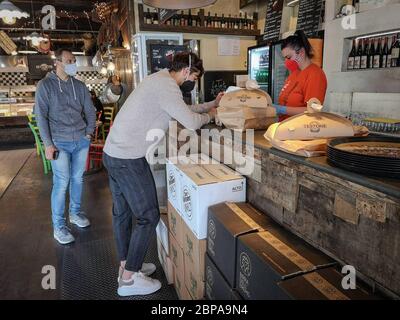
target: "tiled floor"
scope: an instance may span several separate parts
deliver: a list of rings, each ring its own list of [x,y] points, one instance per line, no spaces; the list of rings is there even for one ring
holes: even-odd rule
[[[83,199],[84,208],[93,225],[84,231],[72,226],[72,231],[76,238],[76,243],[66,246],[61,246],[53,239],[50,215],[50,196],[52,181],[51,174],[45,176],[39,159],[32,149],[24,152],[20,150],[19,162],[21,166],[19,170],[14,170],[16,175],[9,185],[0,199],[0,299],[119,299],[116,293],[117,285],[117,262],[112,230],[111,210],[112,204],[106,172],[102,171],[85,177],[85,189]],[[178,299],[173,286],[168,286],[157,257],[155,234],[145,261],[156,263],[157,271],[154,276],[162,281],[163,285],[162,289],[154,295],[145,297],[138,297],[134,299]],[[42,281],[45,276],[42,272],[44,266],[54,266],[56,274],[56,289],[43,290]],[[3,166],[0,173],[11,173]],[[9,152],[16,154],[14,150]]]

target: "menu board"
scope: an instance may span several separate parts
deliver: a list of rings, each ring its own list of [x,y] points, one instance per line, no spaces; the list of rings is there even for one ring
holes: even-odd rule
[[[283,7],[284,0],[267,0],[267,9],[265,25],[263,40],[272,41],[278,40],[280,35],[281,24]]]
[[[243,71],[237,70],[239,71],[206,71],[204,75],[204,101],[206,102],[213,101],[217,96],[220,92],[224,92],[230,86],[236,86],[236,75],[248,75],[247,70],[241,70]]]
[[[299,7],[299,11],[297,23],[297,30],[303,30],[307,36],[311,36],[318,31],[319,23],[321,15],[321,11],[323,2],[323,0],[300,0]]]
[[[182,45],[176,45],[154,44],[150,44],[150,55],[151,69],[151,73],[154,73],[169,67],[175,54],[178,52],[182,52],[187,50],[187,47]]]

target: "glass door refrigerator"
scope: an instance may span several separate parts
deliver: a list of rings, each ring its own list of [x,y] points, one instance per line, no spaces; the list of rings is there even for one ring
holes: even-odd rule
[[[132,51],[134,88],[142,81],[144,77],[152,73],[152,47],[159,45],[174,46],[183,45],[183,34],[177,33],[155,33],[144,32],[135,34],[132,38]]]
[[[270,45],[265,44],[251,47],[248,48],[248,70],[249,78],[257,81],[261,89],[268,93],[271,97],[274,103],[278,103],[279,95],[281,90],[288,75],[288,72],[284,64],[284,60],[281,53],[281,45],[279,41]]]

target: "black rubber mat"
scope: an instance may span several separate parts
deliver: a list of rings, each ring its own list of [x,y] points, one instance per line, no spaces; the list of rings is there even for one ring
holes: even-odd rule
[[[178,299],[176,292],[173,286],[167,284],[164,272],[159,262],[157,254],[157,246],[155,237],[150,245],[145,261],[156,264],[157,270],[151,277],[162,281],[162,288],[157,292],[151,295],[122,298],[118,296],[117,291],[118,262],[114,239],[105,239],[87,242],[70,249],[65,248],[61,287],[61,298],[67,300],[113,300],[117,299],[126,300],[174,300]]]

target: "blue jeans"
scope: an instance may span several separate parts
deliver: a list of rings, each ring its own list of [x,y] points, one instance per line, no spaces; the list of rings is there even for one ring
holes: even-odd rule
[[[52,160],[53,180],[53,186],[51,198],[52,220],[54,229],[58,229],[66,225],[66,221],[64,213],[65,209],[66,193],[69,185],[69,196],[70,194],[69,211],[70,214],[79,214],[81,211],[81,200],[83,185],[83,175],[85,168],[90,144],[90,140],[83,136],[79,141],[54,141],[54,144],[59,151],[59,156],[57,160]]]
[[[136,272],[141,269],[151,238],[155,234],[155,230],[160,218],[156,188],[153,176],[148,163],[145,158],[135,159],[120,159],[111,157],[104,153],[103,156],[103,162],[108,172],[113,201],[113,225],[117,248],[120,261],[126,261],[125,270]],[[133,229],[133,220],[136,220],[136,224]]]

